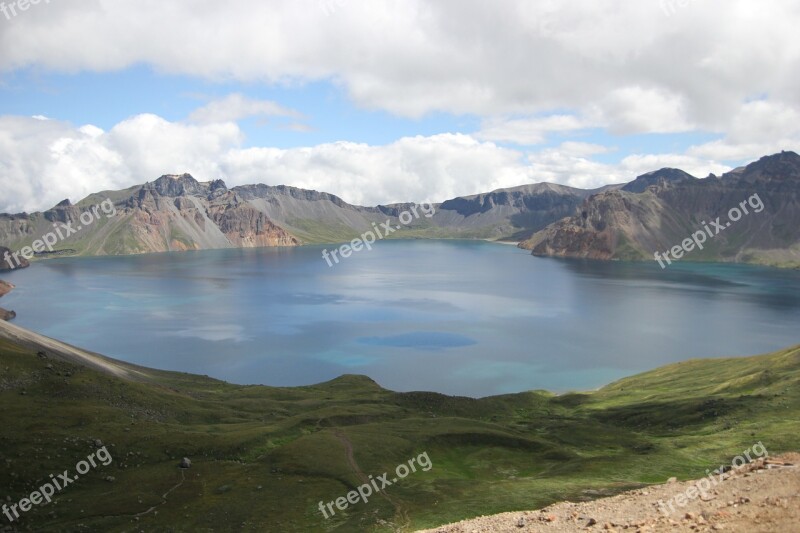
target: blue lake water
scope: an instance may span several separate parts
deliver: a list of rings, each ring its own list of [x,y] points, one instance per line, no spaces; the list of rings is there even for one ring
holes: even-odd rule
[[[780,349],[800,342],[800,272],[733,265],[679,263],[663,271],[656,263],[593,262],[535,258],[513,246],[467,241],[385,241],[330,268],[321,257],[321,247],[206,251],[123,257],[53,259],[2,276],[18,286],[0,305],[17,311],[16,324],[116,358],[151,367],[203,374],[241,384],[300,385],[322,382],[346,373],[367,374],[387,388],[400,391],[429,390],[475,397],[542,388],[557,391],[591,389],[635,373],[689,358],[751,355]]]

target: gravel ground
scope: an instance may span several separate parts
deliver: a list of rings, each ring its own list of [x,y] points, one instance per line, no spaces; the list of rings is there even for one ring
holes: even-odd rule
[[[668,483],[630,491],[616,496],[583,503],[561,502],[537,511],[515,512],[473,519],[424,531],[419,533],[547,532],[555,533],[581,531],[614,532],[707,532],[722,531],[756,533],[800,533],[800,454],[794,453],[772,458],[760,459],[724,474],[722,481],[718,474],[713,482],[700,480]],[[702,496],[695,486],[698,481],[711,486]],[[680,495],[689,496],[686,500],[672,499]]]

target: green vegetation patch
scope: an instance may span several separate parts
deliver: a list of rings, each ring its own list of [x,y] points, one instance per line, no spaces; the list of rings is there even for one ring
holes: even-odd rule
[[[232,385],[205,377],[144,369],[147,381],[131,383],[0,340],[0,463],[0,482],[11,502],[18,502],[52,475],[74,467],[101,440],[113,457],[112,465],[96,468],[56,495],[56,504],[35,507],[14,525],[22,529],[54,531],[407,531],[485,514],[541,507],[562,499],[581,500],[667,479],[701,477],[707,468],[716,468],[759,441],[773,454],[798,447],[800,424],[800,347],[751,358],[688,361],[622,380],[597,391],[558,396],[540,391],[476,399],[429,393],[394,393],[363,376],[345,376],[316,386],[289,388]],[[434,467],[411,474],[365,503],[356,504],[326,520],[317,505],[344,496],[370,475],[378,476],[426,452]],[[184,456],[192,460],[191,468],[183,470],[177,466]]]

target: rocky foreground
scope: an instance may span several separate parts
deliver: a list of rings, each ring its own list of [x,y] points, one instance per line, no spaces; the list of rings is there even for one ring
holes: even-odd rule
[[[704,496],[690,497],[683,507],[677,504],[681,495],[697,493],[692,490],[698,481],[674,482],[630,491],[616,496],[583,503],[562,502],[537,511],[515,512],[479,518],[424,531],[418,533],[547,532],[557,533],[580,531],[616,532],[629,531],[645,533],[667,532],[708,532],[723,531],[757,533],[800,533],[800,454],[794,453],[775,458],[760,459],[724,474],[722,480]]]

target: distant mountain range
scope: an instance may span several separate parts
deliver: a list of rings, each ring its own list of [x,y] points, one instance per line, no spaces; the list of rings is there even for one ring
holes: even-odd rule
[[[398,217],[414,204],[397,204],[368,207],[354,206],[331,194],[284,186],[250,185],[228,188],[223,181],[199,182],[188,174],[163,176],[154,181],[119,191],[106,191],[93,194],[73,206],[67,199],[45,213],[0,214],[0,245],[19,251],[54,229],[54,225],[69,224],[81,230],[36,255],[117,255],[217,248],[279,246],[346,242],[387,220],[402,228],[392,235],[396,238],[462,238],[522,241],[521,246],[538,255],[608,259],[652,259],[654,252],[670,249],[702,226],[700,222],[714,220],[757,193],[766,205],[762,213],[747,215],[692,256],[692,260],[742,261],[787,266],[800,265],[800,207],[797,200],[800,187],[800,156],[793,152],[782,152],[721,176],[698,179],[678,169],[662,169],[639,177],[630,183],[585,190],[545,182],[452,199],[435,205],[434,217],[417,217],[409,224],[400,224]],[[113,203],[114,216],[99,215],[91,224],[81,225],[81,214],[105,202],[108,208]]]
[[[30,214],[0,214],[0,244],[19,251],[53,230],[53,224],[69,224],[82,230],[61,242],[53,251],[46,250],[39,255],[65,254],[78,255],[118,255],[165,251],[239,247],[284,246],[349,241],[388,219],[393,226],[402,226],[393,236],[428,238],[464,238],[522,240],[551,223],[572,214],[588,196],[606,189],[589,191],[546,183],[524,186],[449,200],[435,206],[433,217],[418,216],[408,225],[399,223],[399,216],[414,204],[399,204],[364,207],[352,205],[331,194],[284,186],[251,185],[228,188],[222,180],[201,183],[188,174],[163,176],[154,181],[119,191],[106,191],[93,194],[73,206],[67,199],[48,211]],[[90,225],[80,223],[81,214],[109,200],[113,203],[115,217],[101,215]]]

